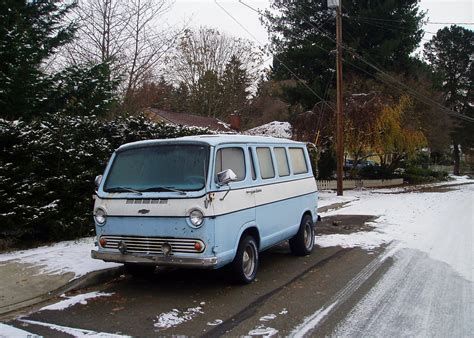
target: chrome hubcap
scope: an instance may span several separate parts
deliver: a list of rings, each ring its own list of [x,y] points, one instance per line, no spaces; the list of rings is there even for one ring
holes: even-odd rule
[[[243,261],[242,259],[243,269],[244,275],[249,279],[252,275],[254,271],[255,267],[255,252],[252,246],[250,245],[248,246],[247,246],[243,254]]]
[[[304,243],[306,248],[309,249],[312,247],[313,239],[311,225],[308,221],[305,225],[304,232]]]

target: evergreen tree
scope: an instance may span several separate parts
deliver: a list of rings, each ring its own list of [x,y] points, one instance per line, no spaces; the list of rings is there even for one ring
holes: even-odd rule
[[[230,60],[226,65],[226,67],[220,81],[223,102],[222,109],[222,114],[226,117],[234,113],[242,113],[248,105],[249,101],[248,98],[249,94],[250,78],[246,70],[243,68],[242,63],[236,56],[232,56]]]
[[[324,97],[328,83],[334,78],[335,58],[331,51],[335,50],[335,27],[334,10],[326,8],[326,1],[303,1],[277,0],[271,5],[275,11],[268,11],[264,17],[271,39],[271,48],[276,54],[273,66],[273,79],[280,80],[295,79],[294,74],[305,82],[319,97]],[[343,44],[364,58],[388,71],[401,72],[409,72],[413,60],[410,55],[416,48],[421,40],[423,33],[421,29],[424,13],[420,12],[417,0],[384,1],[356,0],[342,1],[343,17]],[[306,108],[312,108],[319,99],[303,85],[299,83],[295,86],[288,87],[285,92],[286,100],[293,104],[300,103]],[[345,63],[344,74],[348,79],[353,72],[366,71],[374,72],[368,65],[355,59],[346,51],[344,57],[360,70]]]
[[[172,95],[171,106],[173,111],[183,113],[189,113],[189,92],[188,88],[184,82],[180,82],[178,87],[173,89]]]
[[[196,85],[190,91],[190,106],[191,112],[195,114],[213,117],[219,117],[221,114],[221,104],[220,89],[219,76],[213,71],[210,70],[205,72],[203,76],[199,78]]]
[[[74,23],[65,23],[63,19],[75,3],[66,4],[61,0],[37,0],[33,1],[21,0],[0,0],[0,6],[0,58],[0,116],[9,119],[23,118],[30,119],[39,113],[38,108],[46,98],[50,80],[41,68],[43,62],[57,52],[58,48],[72,40],[76,27]]]
[[[425,55],[437,76],[437,85],[444,94],[444,102],[447,107],[459,113],[466,115],[474,118],[474,31],[454,25],[439,30],[435,36],[429,42],[425,44]],[[453,130],[451,134],[453,145],[455,166],[454,170],[455,174],[459,174],[460,159],[459,156],[459,144],[466,150],[474,146],[474,123],[460,120],[456,120]]]
[[[59,112],[71,116],[90,116],[88,115],[105,116],[116,102],[116,89],[119,83],[119,79],[111,78],[109,64],[105,62],[95,65],[71,66],[53,75],[50,81],[51,85],[48,97],[40,108],[44,112]]]

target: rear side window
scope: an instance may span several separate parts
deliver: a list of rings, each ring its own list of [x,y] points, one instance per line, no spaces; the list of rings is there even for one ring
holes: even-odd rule
[[[274,152],[277,164],[277,168],[278,170],[279,176],[288,176],[290,172],[289,169],[288,161],[286,153],[285,148],[274,148]]]
[[[259,165],[261,176],[264,179],[272,178],[275,177],[275,173],[271,155],[270,148],[266,148],[261,147],[263,148],[256,148]]]
[[[304,154],[304,150],[301,148],[291,148],[289,149],[291,164],[293,169],[293,173],[296,174],[308,173],[308,168]]]
[[[215,167],[215,178],[217,182],[217,173],[221,172],[227,169],[232,169],[237,176],[237,181],[241,181],[245,179],[245,163],[244,152],[242,148],[234,147],[227,148],[222,148],[218,150],[216,154]]]

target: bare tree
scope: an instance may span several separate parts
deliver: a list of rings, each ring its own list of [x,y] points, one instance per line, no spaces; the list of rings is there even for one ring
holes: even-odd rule
[[[77,38],[67,49],[67,62],[72,63],[95,62],[110,62],[113,77],[121,76],[123,80],[121,88],[125,97],[132,95],[144,78],[155,72],[164,61],[164,55],[171,49],[182,32],[173,28],[160,26],[157,19],[168,11],[172,4],[169,0],[79,0],[74,19],[79,23]]]
[[[211,28],[202,27],[197,30],[186,30],[180,40],[177,48],[171,60],[171,66],[175,81],[179,83],[185,83],[191,89],[196,88],[203,77],[210,72],[214,73],[218,77],[222,76],[226,68],[226,66],[233,57],[237,57],[253,83],[258,79],[259,64],[261,63],[261,54],[250,41],[229,36]]]

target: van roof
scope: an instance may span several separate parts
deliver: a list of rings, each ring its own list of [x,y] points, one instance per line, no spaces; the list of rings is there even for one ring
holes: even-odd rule
[[[304,143],[286,139],[271,137],[258,136],[240,135],[217,134],[213,135],[204,135],[190,136],[168,139],[145,140],[124,144],[117,149],[122,150],[135,147],[156,145],[166,143],[190,143],[192,142],[208,144],[212,146],[229,143],[251,143],[274,144],[285,144],[300,145]]]

